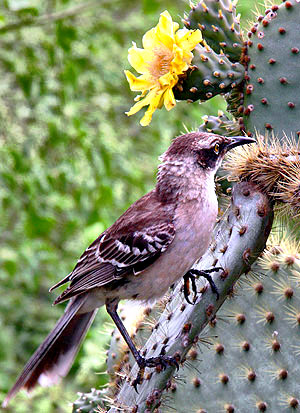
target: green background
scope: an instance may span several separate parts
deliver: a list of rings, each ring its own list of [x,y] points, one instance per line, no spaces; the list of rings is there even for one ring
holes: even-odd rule
[[[127,59],[127,51],[133,40],[141,47],[142,34],[157,24],[160,13],[167,9],[177,22],[189,8],[186,2],[178,0],[107,1],[103,0],[81,3],[74,0],[7,0],[0,4],[0,298],[0,401],[10,388],[26,361],[50,330],[63,311],[63,306],[51,307],[56,295],[48,293],[48,288],[70,272],[84,249],[133,202],[154,186],[158,156],[169,146],[172,137],[198,127],[204,114],[217,114],[218,109],[226,109],[222,98],[218,97],[204,104],[179,102],[172,112],[156,111],[149,127],[140,127],[139,122],[142,112],[129,118],[124,113],[131,107],[135,95],[129,89],[122,70],[130,69]],[[69,375],[61,384],[48,389],[39,388],[30,400],[23,392],[12,402],[8,412],[68,412],[72,410],[68,403],[76,399],[76,391],[85,391],[106,383],[104,350],[107,345],[112,324],[102,308]],[[243,16],[243,26],[251,18],[254,5],[252,0],[242,0],[238,8]],[[85,8],[75,9],[80,4],[85,4]]]

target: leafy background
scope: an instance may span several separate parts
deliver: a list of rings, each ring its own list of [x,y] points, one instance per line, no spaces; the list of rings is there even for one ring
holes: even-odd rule
[[[123,69],[128,68],[127,51],[133,40],[140,45],[143,33],[157,23],[159,14],[167,8],[177,22],[189,7],[183,0],[120,0],[108,1],[104,0],[79,2],[74,0],[5,0],[0,5],[0,286],[0,400],[2,400],[26,361],[47,334],[63,311],[62,306],[50,307],[55,295],[48,293],[49,287],[70,272],[83,250],[135,200],[153,187],[158,156],[168,147],[171,138],[200,124],[203,114],[216,114],[218,109],[226,109],[220,96],[202,105],[180,102],[169,114],[164,110],[156,112],[150,127],[144,128],[138,124],[141,114],[128,118],[124,113],[132,106],[134,96],[125,80]],[[38,389],[32,399],[21,393],[7,410],[13,412],[69,412],[77,391],[85,391],[106,383],[104,351],[112,326],[102,308],[69,375],[61,384],[49,389]],[[252,15],[253,0],[240,0],[238,7],[244,22]]]

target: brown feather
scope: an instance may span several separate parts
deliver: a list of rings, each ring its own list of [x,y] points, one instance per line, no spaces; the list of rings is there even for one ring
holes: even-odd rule
[[[106,285],[108,286],[115,281],[133,273],[138,274],[154,262],[167,248],[173,240],[175,235],[175,229],[173,224],[174,208],[163,204],[157,199],[156,191],[151,191],[135,203],[109,228],[98,237],[86,250],[82,255],[71,273],[61,281],[51,288],[51,290],[67,282],[71,282],[68,288],[55,300],[54,305],[70,298],[83,293],[88,290]],[[153,225],[153,210],[156,210],[156,221]]]

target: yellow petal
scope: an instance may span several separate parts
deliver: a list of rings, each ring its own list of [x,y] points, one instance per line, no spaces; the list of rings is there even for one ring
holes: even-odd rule
[[[152,50],[148,50],[137,48],[135,45],[129,49],[128,52],[128,58],[129,62],[134,69],[139,73],[143,74],[144,73],[148,73],[149,71],[149,64],[153,59],[153,52]]]
[[[124,72],[129,83],[130,89],[133,91],[142,91],[147,90],[153,86],[153,82],[150,81],[142,76],[138,77],[138,78],[129,71],[128,70],[124,70]]]
[[[168,111],[172,109],[176,104],[175,98],[174,95],[172,88],[169,88],[165,91],[164,96],[164,105],[165,107]]]
[[[161,13],[160,17],[159,22],[156,28],[156,34],[158,41],[165,45],[171,51],[172,51],[174,42],[175,40],[175,32],[178,28],[179,26],[177,23],[173,22],[171,17],[167,10],[166,12]]]
[[[174,87],[178,81],[178,77],[176,74],[172,73],[166,73],[166,74],[162,76],[159,78],[159,82],[163,89],[166,87]]]
[[[157,108],[160,109],[161,109],[164,103],[164,94],[161,94],[159,102]]]
[[[164,11],[164,12],[160,14],[160,18],[157,27],[160,31],[164,32],[167,34],[172,36],[173,38],[173,35],[178,28],[179,28],[179,24],[175,22],[172,21],[172,17],[171,16],[167,10]]]
[[[165,33],[164,31],[157,27],[156,33],[157,37],[157,46],[159,47],[160,44],[162,44],[166,47],[172,52],[174,41],[173,37],[169,34]]]
[[[183,53],[185,52],[174,44],[174,57],[171,63],[171,65],[172,71],[178,74],[181,74],[188,69],[188,68],[193,56],[189,51],[190,56],[187,60],[187,53]]]
[[[156,28],[152,28],[152,29],[146,32],[143,37],[142,42],[144,49],[153,49],[155,46],[157,41],[156,32]]]
[[[181,29],[176,33],[175,37],[177,45],[181,48],[186,51],[190,51],[194,49],[196,45],[200,43],[202,39],[202,35],[200,30],[195,30],[193,31],[185,29]]]
[[[145,89],[141,94],[142,95],[138,95],[134,98],[134,102],[135,100],[136,102],[143,98],[147,93],[148,93],[149,89]]]
[[[187,36],[185,35],[187,34],[191,31],[186,28],[185,28],[178,30],[175,36],[176,43],[179,44],[180,40]]]
[[[142,126],[146,126],[149,125],[152,119],[152,116],[155,110],[159,107],[162,96],[160,92],[157,93],[152,95],[151,100],[149,107],[145,113],[145,114],[141,120],[140,123]]]
[[[136,113],[144,107],[150,104],[151,100],[155,94],[155,92],[151,91],[150,91],[146,97],[142,99],[138,102],[133,105],[128,112],[124,112],[129,116],[130,116]]]

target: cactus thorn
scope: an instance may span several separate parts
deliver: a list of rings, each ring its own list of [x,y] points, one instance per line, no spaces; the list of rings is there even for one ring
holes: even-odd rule
[[[226,385],[229,381],[229,376],[223,373],[222,372],[219,376],[219,379],[222,384]]]
[[[203,2],[205,1],[201,1],[200,4],[202,7],[205,13],[206,11],[208,14],[209,9],[205,3]]]
[[[257,401],[256,405],[259,411],[264,412],[267,410],[267,403],[266,403],[262,401],[258,402]]]

